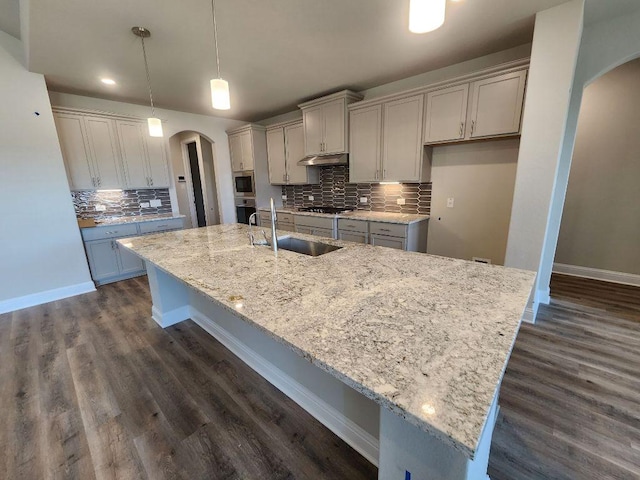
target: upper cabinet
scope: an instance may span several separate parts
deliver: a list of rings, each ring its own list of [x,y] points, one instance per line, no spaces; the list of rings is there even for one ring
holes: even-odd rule
[[[347,105],[363,98],[354,92],[346,90],[298,105],[302,109],[303,117],[304,141],[305,148],[304,152],[306,156],[346,153],[348,149],[348,136]]]
[[[465,132],[464,128],[466,120],[469,88],[469,83],[427,93],[426,98],[426,117],[424,135],[424,143],[430,143],[460,140],[464,138]]]
[[[76,190],[142,188],[165,188],[170,186],[167,163],[164,151],[163,139],[149,137],[145,122],[137,120],[125,120],[105,115],[83,113],[64,110],[54,109],[54,117],[71,189]]]
[[[470,117],[471,123],[468,135],[469,138],[479,138],[515,134],[519,133],[521,121],[524,98],[526,78],[526,71],[519,71],[477,81],[471,84],[472,95],[471,100]]]
[[[445,143],[475,139],[515,135],[519,134],[524,98],[527,70],[516,71],[481,79],[473,82],[433,91],[426,94],[426,115],[423,139],[425,144]]]
[[[430,167],[425,160],[422,142],[424,95],[411,96],[364,107],[353,106],[350,112],[350,130],[349,183],[367,182],[424,182],[430,179]]]
[[[304,146],[304,133],[302,121],[294,123],[277,125],[269,127],[266,134],[269,171],[269,180],[272,185],[314,184],[319,182],[318,168],[297,165],[298,161],[305,157]]]
[[[229,142],[231,161],[233,172],[246,171],[254,170],[255,166],[255,149],[254,147],[256,135],[264,135],[264,127],[259,125],[249,124],[233,130],[227,131]]]

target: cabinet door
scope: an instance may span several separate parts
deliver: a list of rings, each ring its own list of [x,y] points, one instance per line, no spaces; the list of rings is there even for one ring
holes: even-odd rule
[[[523,105],[526,76],[526,71],[520,71],[474,82],[472,86],[472,97],[470,138],[487,137],[501,135],[515,134],[519,133]]]
[[[341,153],[346,151],[345,134],[345,99],[337,99],[323,105],[322,109],[323,113],[323,127],[324,135],[322,152],[326,154],[329,153]]]
[[[280,185],[286,183],[285,148],[285,139],[284,128],[280,127],[272,130],[268,130],[266,134],[269,177],[269,180],[272,185]]]
[[[96,188],[95,180],[95,175],[90,165],[91,163],[90,151],[82,116],[69,114],[55,113],[54,117],[62,153],[66,167],[70,188],[75,190],[90,189]]]
[[[136,122],[118,120],[116,122],[124,168],[127,188],[149,188],[149,175],[147,169],[147,154],[144,137],[146,130],[143,124]]]
[[[421,139],[422,134],[423,106],[424,95],[415,96],[384,103],[382,181],[420,181],[421,174],[423,145]]]
[[[241,171],[250,170],[254,170],[254,156],[253,145],[252,132],[250,131],[240,133],[241,150],[242,150]]]
[[[368,240],[368,235],[365,233],[352,232],[340,230],[338,232],[338,239],[346,241],[354,242],[356,243],[367,244]]]
[[[428,93],[426,96],[426,117],[424,135],[423,139],[424,143],[432,143],[464,139],[465,132],[465,123],[468,101],[469,84],[465,84],[448,88]]]
[[[97,187],[107,189],[123,188],[125,185],[120,157],[118,150],[114,121],[109,119],[98,117],[86,116],[84,119],[89,145],[94,163],[94,170],[96,179]]]
[[[234,172],[242,171],[242,142],[239,134],[229,135],[230,154],[233,173]]]
[[[323,112],[322,106],[316,106],[303,110],[304,140],[305,148],[305,155],[308,156],[322,153],[322,147],[324,135]]]
[[[138,273],[136,272],[142,273],[145,269],[143,261],[136,255],[130,251],[125,248],[120,248],[116,242],[115,244],[116,248],[118,252],[120,263],[120,273],[123,274]]]
[[[370,107],[351,111],[349,121],[350,125],[349,152],[349,183],[355,183],[374,182],[379,181],[379,173],[381,157],[382,113],[382,105],[376,105]]]
[[[117,252],[114,240],[99,240],[85,243],[92,276],[94,280],[99,281],[106,278],[118,275],[120,273]]]
[[[168,188],[170,184],[167,161],[166,160],[164,146],[164,139],[161,137],[152,137],[148,136],[144,138],[147,151],[149,178],[150,186],[154,188]]]
[[[285,127],[286,151],[286,166],[288,177],[287,184],[309,184],[308,167],[298,165],[298,161],[304,157],[304,131],[302,123],[298,124]]]
[[[403,250],[406,250],[406,238],[383,236],[375,234],[370,234],[370,241],[371,245],[391,248]]]

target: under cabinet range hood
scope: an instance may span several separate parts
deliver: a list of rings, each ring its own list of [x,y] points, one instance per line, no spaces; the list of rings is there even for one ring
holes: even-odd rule
[[[296,163],[299,165],[302,166],[320,166],[343,165],[348,165],[348,156],[345,152],[341,154],[329,155],[315,155],[306,157]]]

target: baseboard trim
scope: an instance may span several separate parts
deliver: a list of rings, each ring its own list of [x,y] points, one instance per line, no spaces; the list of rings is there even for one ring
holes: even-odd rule
[[[189,306],[185,306],[166,312],[162,312],[152,305],[152,317],[155,322],[160,326],[164,328],[174,325],[191,317],[191,313]]]
[[[283,372],[274,365],[248,347],[205,315],[191,307],[191,319],[220,342],[249,366],[304,409],[373,464],[378,467],[379,441],[355,423],[346,417],[305,387]]]
[[[554,263],[553,272],[556,273],[592,279],[629,285],[636,286],[640,286],[640,275],[625,273],[593,268],[558,263]]]
[[[93,282],[89,281],[73,285],[58,288],[6,300],[0,302],[0,314],[7,313],[26,308],[78,295],[95,291],[95,286]]]

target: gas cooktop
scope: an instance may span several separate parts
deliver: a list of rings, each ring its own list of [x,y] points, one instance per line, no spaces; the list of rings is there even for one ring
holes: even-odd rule
[[[314,206],[312,207],[306,207],[298,208],[298,211],[305,212],[309,212],[329,214],[337,214],[349,211],[352,209],[346,208],[333,207],[319,206]]]

